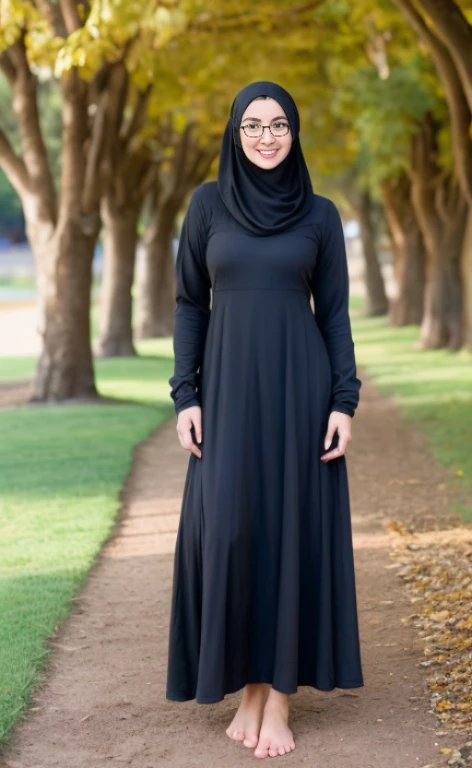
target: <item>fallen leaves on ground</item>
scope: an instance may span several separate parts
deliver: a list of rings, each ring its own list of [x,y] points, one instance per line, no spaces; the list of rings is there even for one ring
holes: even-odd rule
[[[393,550],[391,554],[398,568],[396,572],[405,584],[411,601],[415,607],[415,612],[402,620],[416,628],[424,643],[425,659],[419,664],[429,670],[426,682],[431,698],[432,710],[447,728],[472,735],[472,526],[465,525],[454,531],[437,531],[425,533],[415,533],[412,526],[407,527],[395,519],[385,525],[393,540]],[[441,752],[449,755],[448,764],[458,767],[472,765],[472,741],[468,740],[461,747],[453,749],[443,748]]]

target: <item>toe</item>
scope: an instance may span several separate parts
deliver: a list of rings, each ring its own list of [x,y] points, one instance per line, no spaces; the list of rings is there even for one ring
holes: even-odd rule
[[[280,755],[284,755],[286,751],[284,747],[282,745],[280,748],[279,746],[278,753]]]
[[[271,747],[269,750],[269,755],[273,757],[277,756],[278,754],[278,748],[274,747]]]
[[[258,740],[258,735],[254,734],[247,734],[243,742],[244,746],[251,748],[255,748],[257,746]]]
[[[254,753],[256,758],[267,758],[269,753],[267,749],[264,749],[257,747]]]
[[[256,757],[262,758],[266,758],[269,753],[270,742],[265,740],[259,739],[257,746],[254,753]]]

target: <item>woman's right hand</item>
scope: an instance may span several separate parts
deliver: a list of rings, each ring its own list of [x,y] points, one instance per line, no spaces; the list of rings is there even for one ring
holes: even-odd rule
[[[192,426],[194,429],[196,440],[200,443],[202,439],[202,410],[200,406],[196,405],[184,409],[178,414],[176,427],[180,443],[183,448],[192,452],[199,458],[201,458],[201,449],[194,443],[191,432]]]

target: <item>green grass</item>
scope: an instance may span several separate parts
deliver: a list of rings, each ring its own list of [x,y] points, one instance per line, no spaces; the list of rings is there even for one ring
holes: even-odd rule
[[[163,339],[138,341],[135,345],[139,358],[122,358],[107,360],[95,360],[95,367],[102,383],[102,390],[105,395],[113,396],[116,381],[121,392],[125,384],[125,379],[131,379],[133,387],[142,388],[147,378],[147,383],[145,387],[148,396],[152,398],[155,393],[155,380],[156,370],[152,361],[145,363],[141,357],[157,356],[171,362],[173,358],[172,341],[171,336]],[[22,380],[30,379],[34,376],[36,367],[36,357],[18,357],[0,357],[0,383],[16,382]],[[91,314],[91,324],[92,340],[96,340],[98,336],[99,322],[97,304],[93,304]],[[136,366],[139,370],[139,381],[135,381],[133,371]],[[139,399],[137,390],[133,389],[133,399]]]
[[[36,359],[32,357],[2,357],[0,360],[0,381],[5,383],[19,381],[25,379],[29,379],[33,377],[36,365]]]
[[[362,316],[363,300],[359,297],[351,297],[351,316],[357,361],[374,381],[382,392],[395,395],[400,406],[405,420],[418,422],[424,433],[436,458],[450,470],[450,485],[456,492],[457,503],[455,507],[467,521],[472,521],[472,509],[470,503],[472,491],[472,453],[470,449],[472,441],[472,351],[465,349],[455,353],[444,350],[420,350],[415,347],[420,330],[415,326],[389,328],[386,318],[367,318]]]
[[[25,290],[34,293],[36,292],[36,276],[25,273],[17,273],[19,274],[5,275],[0,276],[0,288],[17,289],[21,291]],[[93,290],[97,291],[100,287],[101,283],[101,276],[93,274],[92,281]]]
[[[133,400],[148,402],[155,400],[156,395],[162,396],[170,390],[165,380],[162,388],[156,378],[156,356],[158,366],[164,364],[166,371],[173,358],[171,337],[162,339],[138,342],[136,346],[139,356],[135,358],[97,359],[94,364],[98,379],[97,384],[102,394],[113,397],[128,397],[127,391]],[[32,357],[3,357],[0,364],[0,382],[6,383],[29,379],[35,375],[36,359]]]
[[[26,274],[16,274],[18,275],[0,276],[0,288],[4,288],[24,290],[35,292],[36,287],[36,282],[33,276]]]
[[[173,365],[171,339],[139,343],[141,358],[97,361],[97,384],[101,393],[117,399],[117,404],[58,407],[49,406],[0,410],[0,617],[0,743],[8,744],[14,723],[26,715],[33,693],[41,683],[48,652],[45,642],[72,610],[71,598],[79,591],[119,512],[119,492],[131,464],[133,448],[174,412],[167,384]],[[6,367],[14,380],[31,374],[34,362],[11,359]]]

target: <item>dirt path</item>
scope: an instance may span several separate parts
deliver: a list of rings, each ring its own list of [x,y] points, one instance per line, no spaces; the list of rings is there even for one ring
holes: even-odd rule
[[[76,601],[77,611],[56,633],[46,682],[29,719],[17,727],[12,747],[2,760],[6,768],[101,768],[117,765],[145,768],[197,766],[204,768],[228,768],[255,763],[253,752],[229,740],[224,731],[240,701],[237,693],[214,705],[169,702],[165,698],[165,677],[173,550],[188,454],[179,447],[173,418],[137,449],[133,469],[125,485],[122,517],[91,573],[86,586]],[[447,758],[439,753],[441,746],[454,746],[464,741],[457,734],[437,735],[440,725],[430,709],[423,668],[418,665],[425,658],[417,631],[401,621],[414,611],[390,558],[391,541],[382,524],[389,519],[414,520],[419,528],[456,525],[460,521],[449,511],[444,482],[447,473],[433,461],[420,432],[402,423],[394,403],[378,394],[362,371],[364,386],[348,456],[358,599],[365,688],[325,693],[302,687],[291,699],[292,724],[298,748],[288,756],[277,758],[277,764],[320,766],[327,768],[410,768],[446,765]]]

